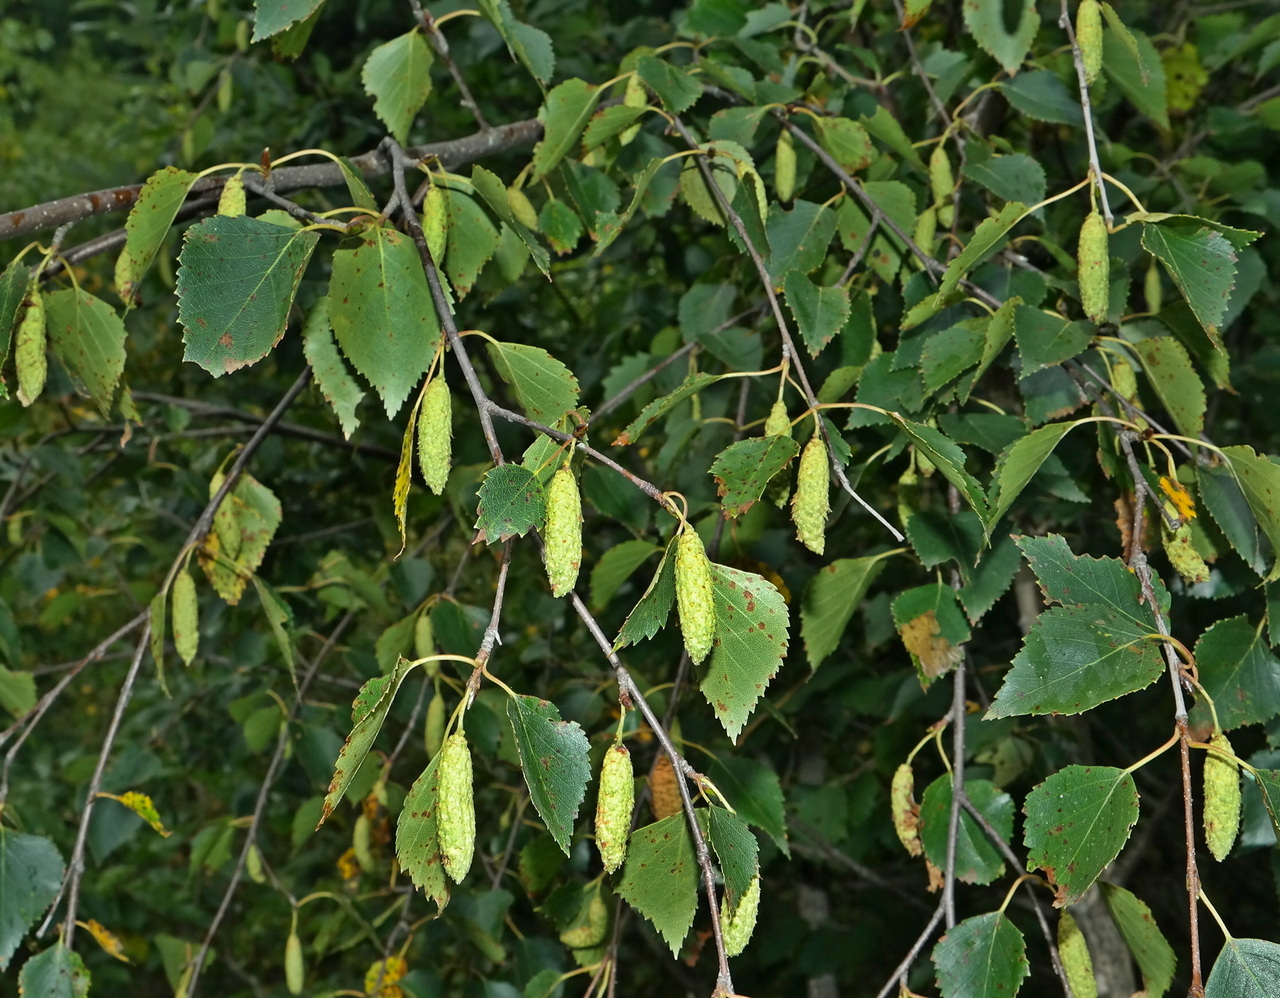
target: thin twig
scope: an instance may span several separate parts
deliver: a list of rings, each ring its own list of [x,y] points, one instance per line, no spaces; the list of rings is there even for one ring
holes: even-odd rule
[[[1092,174],[1098,193],[1102,216],[1110,228],[1113,223],[1113,217],[1109,203],[1098,155],[1089,92],[1089,87],[1082,55],[1068,8],[1068,0],[1061,0],[1061,12],[1058,23],[1066,33],[1070,42],[1077,79],[1085,128],[1085,134]]]
[[[408,0],[416,17],[440,58],[445,62],[449,72],[461,94],[461,105],[471,112],[481,130],[487,130],[491,127],[480,110],[478,104],[450,53],[448,43],[431,14],[423,9],[419,0]]]
[[[960,814],[962,805],[967,796],[964,779],[965,765],[965,659],[962,653],[954,671],[951,717],[953,741],[952,752],[952,798],[948,821],[942,902],[947,930],[953,928],[956,921],[955,899],[956,855],[960,823]]]
[[[907,973],[912,965],[932,936],[938,924],[943,919],[943,905],[939,903],[929,921],[925,927],[918,936],[906,955],[892,973],[889,978],[877,994],[875,998],[886,998],[900,980],[905,985]]]

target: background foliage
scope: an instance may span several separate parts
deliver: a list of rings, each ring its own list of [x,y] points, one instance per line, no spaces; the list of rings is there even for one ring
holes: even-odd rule
[[[0,23],[0,204],[3,377],[0,520],[0,982],[37,996],[123,993],[468,995],[687,994],[1095,993],[1275,995],[1280,678],[1275,621],[1280,529],[1276,343],[1280,17],[1265,2],[1095,5],[1102,35],[1050,0],[825,4],[500,2],[425,4],[298,0],[144,3],[9,4]],[[460,886],[440,872],[434,802],[442,730],[463,703],[475,774],[476,861]],[[577,597],[552,596],[538,548],[550,479],[571,445],[585,519]],[[639,779],[629,861],[606,875],[591,840],[600,763],[620,730]],[[716,646],[694,665],[671,544],[686,517],[711,554]],[[418,391],[429,368],[452,393],[452,473],[436,495],[414,465]],[[722,921],[750,944],[728,963],[714,914],[758,890],[758,923]],[[822,404],[831,511],[813,508],[823,461],[796,472]],[[325,158],[273,162],[308,148],[350,158],[323,179],[287,171]],[[1110,216],[1104,250],[1076,255],[1090,211]],[[232,175],[248,186],[247,215],[217,197]],[[1222,927],[1186,888],[1198,877]],[[682,802],[671,759],[692,777]],[[1080,970],[1079,923],[1094,970]]]

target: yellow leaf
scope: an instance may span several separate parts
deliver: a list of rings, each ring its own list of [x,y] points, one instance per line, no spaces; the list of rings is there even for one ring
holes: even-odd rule
[[[86,929],[105,952],[111,956],[125,963],[131,963],[128,957],[124,955],[122,942],[117,936],[96,920],[91,919],[87,922],[76,921],[78,925]]]
[[[128,808],[140,817],[158,833],[163,837],[168,837],[173,833],[165,828],[151,799],[148,795],[131,791],[119,796],[107,793],[99,793],[97,797],[115,800]]]
[[[384,960],[375,961],[368,969],[365,980],[365,993],[376,998],[401,998],[403,991],[398,986],[398,981],[405,976],[408,970],[407,962],[402,957],[390,957]]]
[[[908,651],[920,660],[921,668],[925,676],[935,678],[947,672],[959,662],[963,655],[963,650],[951,644],[942,634],[935,612],[931,610],[905,623],[900,630],[900,635]]]
[[[1193,519],[1197,515],[1194,501],[1186,488],[1179,482],[1167,476],[1161,476],[1159,482],[1161,489],[1176,508],[1180,517],[1184,519]]]

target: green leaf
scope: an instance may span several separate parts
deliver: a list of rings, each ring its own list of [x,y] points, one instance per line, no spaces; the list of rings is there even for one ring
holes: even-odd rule
[[[320,235],[316,232],[273,224],[243,215],[211,217],[186,230],[177,278],[180,320],[184,328],[185,360],[196,363],[216,377],[261,360],[282,339],[298,286]]]
[[[126,331],[123,321],[109,304],[84,291],[65,289],[46,293],[44,297],[46,325],[51,349],[66,369],[77,392],[92,399],[104,419],[109,415],[114,394],[124,368]]]
[[[1083,117],[1078,95],[1069,90],[1055,72],[1048,70],[1029,70],[1020,73],[1012,79],[1000,82],[997,87],[1016,110],[1036,120],[1079,128],[1083,126]]]
[[[1175,338],[1162,336],[1138,341],[1131,345],[1141,359],[1144,370],[1161,402],[1182,434],[1198,440],[1203,431],[1206,402],[1204,385],[1194,368],[1186,348]]]
[[[1056,890],[1055,907],[1076,903],[1102,872],[1118,855],[1139,815],[1139,798],[1131,773],[1112,767],[1068,765],[1029,792],[1023,807],[1027,819],[1023,837],[1028,853],[1028,868],[1040,867]]]
[[[147,179],[126,221],[126,243],[115,265],[114,279],[118,293],[126,305],[132,305],[138,297],[138,287],[198,175],[169,166],[162,169]]]
[[[791,462],[799,451],[799,445],[789,437],[777,435],[736,441],[719,454],[709,470],[717,482],[718,493],[722,498],[722,511],[726,520],[744,514],[759,499],[771,479]]]
[[[254,30],[251,41],[261,41],[285,30],[295,23],[309,17],[319,9],[324,0],[254,0],[255,13]]]
[[[638,75],[658,97],[666,109],[673,114],[681,114],[694,104],[702,94],[702,83],[687,72],[651,55],[645,55],[638,59],[635,66]]]
[[[1012,583],[1020,565],[1021,560],[1017,546],[1011,536],[1005,535],[996,542],[991,550],[985,553],[975,568],[971,570],[969,582],[957,593],[971,623],[976,624],[991,609]]]
[[[1158,998],[1165,994],[1172,982],[1177,962],[1175,953],[1161,932],[1148,906],[1126,889],[1107,882],[1101,882],[1099,886],[1111,916],[1134,956],[1142,973],[1144,986],[1151,998]]]
[[[712,655],[701,683],[702,692],[731,739],[736,740],[759,699],[782,663],[787,648],[789,621],[787,605],[780,592],[761,576],[713,563],[713,591],[716,615],[716,630]]]
[[[304,356],[311,367],[318,387],[327,402],[337,416],[345,439],[349,439],[360,423],[355,411],[365,394],[347,369],[337,349],[329,319],[329,297],[325,295],[317,301],[304,322],[302,331]]]
[[[590,584],[592,607],[602,610],[634,572],[655,553],[662,550],[659,546],[643,540],[629,540],[616,545],[603,554],[592,569]]]
[[[486,340],[488,354],[502,380],[512,388],[518,403],[528,417],[544,425],[553,426],[570,410],[577,408],[579,387],[575,376],[566,366],[542,348],[523,344]]]
[[[937,969],[937,982],[943,998],[1011,998],[1020,988],[1022,982],[1029,974],[1024,938],[1008,917],[1000,911],[966,918],[947,932],[933,948],[932,960]]]
[[[1222,234],[1207,226],[1195,227],[1183,224],[1157,224],[1143,223],[1142,228],[1142,246],[1159,259],[1200,323],[1213,338],[1217,336],[1219,323],[1226,313],[1237,272],[1237,256],[1235,248]]]
[[[1070,321],[1059,314],[1023,305],[1016,309],[1014,327],[1019,353],[1022,359],[1021,376],[1025,377],[1047,367],[1051,367],[1076,356],[1085,350],[1093,339],[1094,331],[1092,324],[1082,321]]]
[[[1257,521],[1237,480],[1228,467],[1203,466],[1197,469],[1197,484],[1203,505],[1235,551],[1256,574],[1265,575],[1266,542],[1262,538]]]
[[[284,31],[271,37],[271,46],[273,55],[280,59],[297,59],[305,49],[320,14],[320,8],[318,7],[307,18],[292,25]],[[317,0],[319,4],[324,0]]]
[[[524,536],[529,530],[541,527],[545,523],[547,514],[544,490],[537,477],[522,465],[504,464],[489,471],[480,487],[478,517],[475,527],[489,544],[516,536]]]
[[[968,580],[983,548],[984,534],[981,522],[972,512],[962,511],[954,515],[934,510],[912,513],[906,524],[906,534],[925,568],[934,568],[948,560],[955,561],[964,580]]]
[[[1205,998],[1280,998],[1280,944],[1266,940],[1245,938],[1239,939],[1229,937],[1215,962],[1204,990]]]
[[[335,765],[335,771],[325,797],[321,817],[317,827],[324,822],[342,798],[369,751],[380,730],[399,688],[416,663],[401,659],[389,676],[374,677],[365,683],[353,704],[353,727],[341,749]]]
[[[722,756],[714,761],[708,774],[719,789],[724,793],[735,810],[751,824],[767,833],[783,854],[789,857],[790,851],[786,830],[784,799],[776,772],[769,766],[745,757]]]
[[[384,629],[375,642],[374,652],[379,668],[383,674],[390,674],[400,659],[406,657],[413,657],[414,637],[419,614],[415,611]]]
[[[297,681],[293,645],[290,633],[293,625],[293,614],[288,605],[275,589],[254,574],[253,582],[269,626],[295,685]]]
[[[802,338],[812,357],[816,357],[844,326],[850,312],[848,289],[840,285],[820,288],[803,271],[792,269],[784,277],[784,289],[788,306],[793,315]]]
[[[545,247],[539,243],[533,232],[516,218],[511,209],[506,186],[497,175],[477,164],[472,171],[472,184],[492,211],[515,232],[529,252],[530,257],[542,273],[549,277],[549,256]]]
[[[478,5],[483,13],[495,26],[506,44],[511,55],[521,63],[542,86],[549,82],[554,72],[555,58],[551,39],[545,32],[515,19],[512,15],[507,0],[479,0]]]
[[[1074,428],[1091,420],[1078,420],[1069,422],[1049,424],[1020,437],[1004,448],[997,460],[992,487],[994,501],[987,520],[988,528],[994,527],[1012,505],[1014,501],[1036,474],[1064,436]]]
[[[0,368],[7,359],[14,325],[19,309],[24,301],[29,281],[29,268],[14,259],[0,275]],[[4,389],[0,385],[0,397],[7,397]]]
[[[1222,454],[1226,459],[1260,528],[1270,542],[1274,552],[1280,552],[1280,466],[1267,457],[1258,455],[1252,448],[1242,445],[1223,447]],[[1277,559],[1265,581],[1273,581],[1280,577],[1280,553]]]
[[[471,197],[459,191],[444,188],[448,243],[444,259],[444,269],[454,290],[460,299],[469,294],[479,274],[498,249],[500,234],[484,211]]]
[[[1254,626],[1244,614],[1215,622],[1204,633],[1195,645],[1195,658],[1200,682],[1213,700],[1223,731],[1230,731],[1247,724],[1265,723],[1280,712],[1280,661],[1271,652],[1260,625]],[[1207,703],[1196,703],[1190,714],[1193,725],[1209,727],[1213,722]]]
[[[760,845],[742,817],[721,807],[709,807],[699,813],[699,817],[706,816],[706,832],[720,864],[720,871],[724,876],[725,894],[729,901],[730,909],[736,905],[760,869]]]
[[[0,896],[4,899],[0,907],[0,971],[7,969],[9,961],[27,932],[55,900],[61,886],[64,870],[63,861],[54,842],[44,837],[17,832],[0,825]]]
[[[650,161],[644,170],[635,178],[632,198],[627,208],[621,217],[616,217],[603,221],[597,218],[597,233],[598,241],[592,257],[598,257],[612,244],[631,221],[642,203],[652,181],[665,164],[661,159],[655,159]]]
[[[1002,200],[1036,204],[1045,198],[1047,182],[1044,169],[1037,160],[1023,153],[1013,153],[1006,155],[997,155],[980,162],[968,161],[963,169],[963,175],[981,184]],[[1021,74],[1017,79],[1021,80],[1023,76],[1032,74]]]
[[[1004,0],[972,0],[963,6],[964,22],[975,42],[996,60],[1011,77],[1016,74],[1026,56],[1040,24],[1035,0],[1015,0],[1007,6]],[[1015,16],[1017,20],[1010,30],[1009,24]],[[1006,17],[1006,6],[1010,9]]]
[[[18,977],[19,994],[33,998],[85,998],[89,994],[91,978],[79,955],[59,943],[26,961]]]
[[[529,182],[537,183],[559,164],[578,141],[600,97],[601,89],[574,77],[559,84],[549,92],[538,116],[544,125],[544,137],[535,148],[532,161],[533,174]]]
[[[1103,68],[1107,76],[1136,109],[1165,130],[1169,130],[1169,124],[1165,72],[1159,54],[1148,37],[1140,32],[1126,32],[1127,38],[1114,31],[1104,32],[1103,43]],[[1132,50],[1136,46],[1141,58],[1134,58]]]
[[[582,220],[574,210],[563,201],[552,197],[543,206],[539,213],[539,225],[555,253],[563,255],[575,249],[583,234]]]
[[[867,168],[875,154],[870,135],[863,124],[843,117],[817,117],[815,121],[818,140],[824,150],[832,156],[846,173],[853,174]]]
[[[979,263],[987,258],[1003,240],[1007,232],[1027,214],[1028,208],[1020,202],[1009,202],[1003,206],[996,216],[987,218],[981,222],[966,246],[948,265],[941,280],[935,299],[940,308],[946,298],[959,284],[962,279]]]
[[[621,133],[650,111],[649,106],[635,107],[624,105],[613,105],[595,112],[583,135],[583,146],[585,151],[591,151]]]
[[[439,911],[443,911],[449,900],[449,886],[440,855],[437,812],[437,770],[441,755],[437,754],[414,783],[406,797],[398,819],[395,846],[397,858],[402,869],[408,873],[415,885],[436,901]]]
[[[531,696],[516,695],[509,699],[507,709],[530,797],[548,830],[565,854],[569,855],[574,822],[590,779],[589,742],[579,723],[563,721],[553,703]]]
[[[1047,599],[1060,604],[1043,611],[1027,636],[987,714],[989,718],[1051,713],[1076,714],[1150,685],[1166,670],[1158,642],[1151,639],[1157,628],[1153,612],[1143,599],[1140,583],[1120,559],[1075,557],[1061,536],[1053,535],[1039,538],[1022,537],[1017,540]],[[1167,612],[1169,597],[1158,577],[1154,582],[1162,611]]]
[[[848,623],[862,602],[869,588],[883,569],[887,555],[882,554],[855,559],[839,559],[826,566],[813,577],[805,588],[801,609],[801,632],[811,670],[815,670],[836,649]]]
[[[676,956],[693,921],[698,905],[698,867],[691,838],[684,813],[680,812],[655,823],[637,829],[631,836],[618,890],[619,895],[654,925]]]
[[[281,503],[270,490],[250,475],[242,473],[237,485],[223,501],[215,519],[214,530],[198,553],[202,567],[217,592],[228,604],[237,605],[252,574],[257,571],[282,519]],[[220,472],[211,479],[209,493],[211,498],[221,486],[224,477]]]
[[[984,317],[966,320],[932,335],[928,339],[921,353],[921,372],[926,392],[933,393],[979,362],[983,356],[986,340],[985,332],[990,320]]]
[[[14,671],[0,665],[0,706],[19,719],[34,707],[37,699],[36,689],[34,676],[28,673]]]
[[[955,853],[955,875],[962,882],[987,885],[1004,874],[1004,864],[1001,854],[982,828],[967,811],[961,811]],[[925,791],[920,804],[921,840],[926,855],[939,869],[945,869],[952,797],[951,775],[944,773],[932,782]],[[965,781],[965,791],[970,801],[1000,835],[1005,844],[1011,839],[1015,807],[1011,797],[987,780]]]
[[[394,417],[430,363],[440,324],[413,240],[392,229],[381,227],[365,232],[357,249],[340,249],[334,252],[329,291],[329,319],[339,348],[357,371],[370,382],[383,402],[388,418]]]
[[[189,666],[197,654],[199,635],[198,604],[194,580],[189,571],[184,567],[174,579],[171,594],[172,629],[175,648],[185,665]]]
[[[690,376],[678,389],[647,404],[636,417],[613,441],[613,446],[624,446],[630,444],[655,422],[677,405],[720,380],[720,376],[704,373],[698,373]]]
[[[665,626],[675,599],[674,558],[669,557],[670,550],[668,546],[649,586],[622,626],[615,644],[618,648],[644,640],[650,639]]]
[[[873,137],[893,152],[903,161],[923,171],[925,167],[918,151],[896,117],[883,106],[877,105],[874,115],[864,115],[858,120]]]
[[[826,258],[831,240],[836,231],[837,214],[828,206],[797,199],[789,212],[775,207],[771,210],[766,225],[770,254],[768,261],[768,273],[775,286],[779,286],[786,272],[793,269],[808,273],[822,264]]]
[[[430,69],[434,55],[420,32],[415,29],[375,48],[365,61],[360,77],[366,92],[375,99],[374,112],[399,143],[407,143],[409,130],[415,117],[426,101],[431,91]]]
[[[1254,778],[1259,789],[1267,812],[1277,837],[1280,838],[1280,770],[1268,770],[1258,769],[1246,774]]]
[[[919,451],[933,463],[944,477],[955,486],[973,511],[982,519],[987,515],[987,501],[985,492],[975,478],[965,470],[966,455],[960,447],[933,427],[906,419],[898,413],[892,411],[887,414],[906,434]]]

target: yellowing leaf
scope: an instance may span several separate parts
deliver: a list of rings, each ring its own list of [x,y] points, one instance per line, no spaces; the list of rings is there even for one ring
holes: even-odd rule
[[[932,678],[943,674],[958,664],[964,652],[954,646],[943,637],[935,612],[930,610],[904,624],[900,629],[901,637],[908,651],[919,659],[925,675]]]
[[[117,936],[96,920],[91,919],[87,922],[76,921],[78,925],[86,929],[105,952],[116,959],[126,963],[132,963],[123,951],[123,944]]]
[[[1197,515],[1194,501],[1186,488],[1176,480],[1166,476],[1160,476],[1159,481],[1161,489],[1176,508],[1180,517],[1184,519],[1192,519]]]
[[[108,793],[99,793],[98,797],[115,800],[131,810],[145,821],[158,833],[163,837],[168,837],[173,833],[166,829],[150,797],[140,792],[131,791],[119,796]]]

